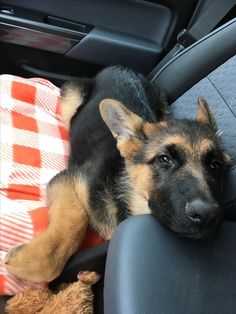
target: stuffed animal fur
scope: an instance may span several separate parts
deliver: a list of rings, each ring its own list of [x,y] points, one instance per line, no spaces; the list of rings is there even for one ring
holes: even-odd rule
[[[5,310],[7,314],[55,314],[93,314],[93,304],[94,296],[91,287],[94,284],[101,278],[96,272],[83,271],[78,274],[78,281],[71,284],[65,285],[56,295],[48,289],[36,289],[28,288],[13,297],[7,302]]]

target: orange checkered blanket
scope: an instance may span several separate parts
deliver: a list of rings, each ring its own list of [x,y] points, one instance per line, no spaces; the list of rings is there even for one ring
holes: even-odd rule
[[[56,174],[65,168],[69,152],[68,135],[60,119],[59,107],[60,95],[60,90],[47,80],[37,78],[27,79],[9,75],[0,75],[0,122],[1,134],[0,159],[1,163],[0,180],[0,288],[0,294],[12,295],[29,286],[43,286],[37,284],[33,284],[18,279],[7,272],[3,263],[5,255],[10,248],[28,242],[34,235],[47,227],[48,219],[47,209],[45,203],[45,192],[48,181]],[[91,230],[81,247],[84,248],[102,242]]]

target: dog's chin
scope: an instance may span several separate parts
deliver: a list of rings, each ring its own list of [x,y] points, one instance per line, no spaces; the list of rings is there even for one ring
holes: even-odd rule
[[[215,233],[216,232],[191,232],[187,233],[183,232],[185,233],[176,233],[181,237],[186,238],[194,240],[205,240],[212,239],[214,237]]]
[[[181,225],[181,223],[178,224],[172,223],[169,221],[158,219],[161,224],[167,229],[168,229],[177,235],[177,236],[194,240],[209,240],[213,238],[217,233],[220,228],[222,222],[218,221],[218,223],[202,226],[196,227],[198,226],[186,226],[186,224]]]
[[[160,222],[162,226],[169,230],[173,232],[177,235],[181,237],[190,239],[195,240],[209,240],[213,238],[216,234],[220,228],[222,221],[222,217],[218,217],[218,219],[216,219],[214,223],[205,224],[203,227],[203,225],[197,226],[187,223],[186,218],[181,219],[180,217],[175,217],[175,215],[171,214],[170,215],[171,211],[166,211],[164,216],[159,214],[161,213],[156,210],[153,210],[152,213],[155,218]]]
[[[182,230],[184,231],[178,230],[179,231],[173,230],[173,231],[181,237],[182,237],[194,240],[209,240],[214,238],[218,231],[220,226],[220,224],[216,224],[218,225],[210,226],[204,226],[204,228],[198,227],[200,228],[194,227],[189,228],[189,230]]]

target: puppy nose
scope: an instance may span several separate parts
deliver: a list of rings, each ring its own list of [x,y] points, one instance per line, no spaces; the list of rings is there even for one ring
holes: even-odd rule
[[[186,213],[190,221],[194,223],[195,224],[201,224],[208,221],[213,219],[216,217],[218,210],[218,204],[214,203],[209,203],[200,199],[196,199],[186,204]]]

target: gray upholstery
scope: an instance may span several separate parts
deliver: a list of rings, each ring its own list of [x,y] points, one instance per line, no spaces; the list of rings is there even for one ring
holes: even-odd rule
[[[227,150],[233,160],[234,164],[236,161],[236,55],[235,55],[203,79],[196,84],[171,105],[171,112],[175,118],[195,118],[198,97],[204,97],[207,101],[217,120],[218,129],[223,132],[221,136],[223,145]]]
[[[232,163],[225,187],[225,207],[230,209],[230,214],[234,209],[235,213],[234,215],[236,218],[236,55],[235,55],[192,87],[191,89],[186,92],[177,100],[171,105],[171,112],[174,117],[179,118],[195,118],[197,105],[197,101],[198,97],[204,97],[207,101],[217,120],[218,129],[223,132],[221,136],[222,147],[224,147],[226,151],[230,156],[232,160]]]
[[[142,216],[131,217],[119,225],[110,243],[106,264],[104,294],[104,314],[112,314],[231,314],[235,313],[236,305],[236,235],[235,222],[225,222],[217,238],[210,242],[203,242],[184,239],[176,236],[162,227],[155,218],[150,215],[140,215]]]

